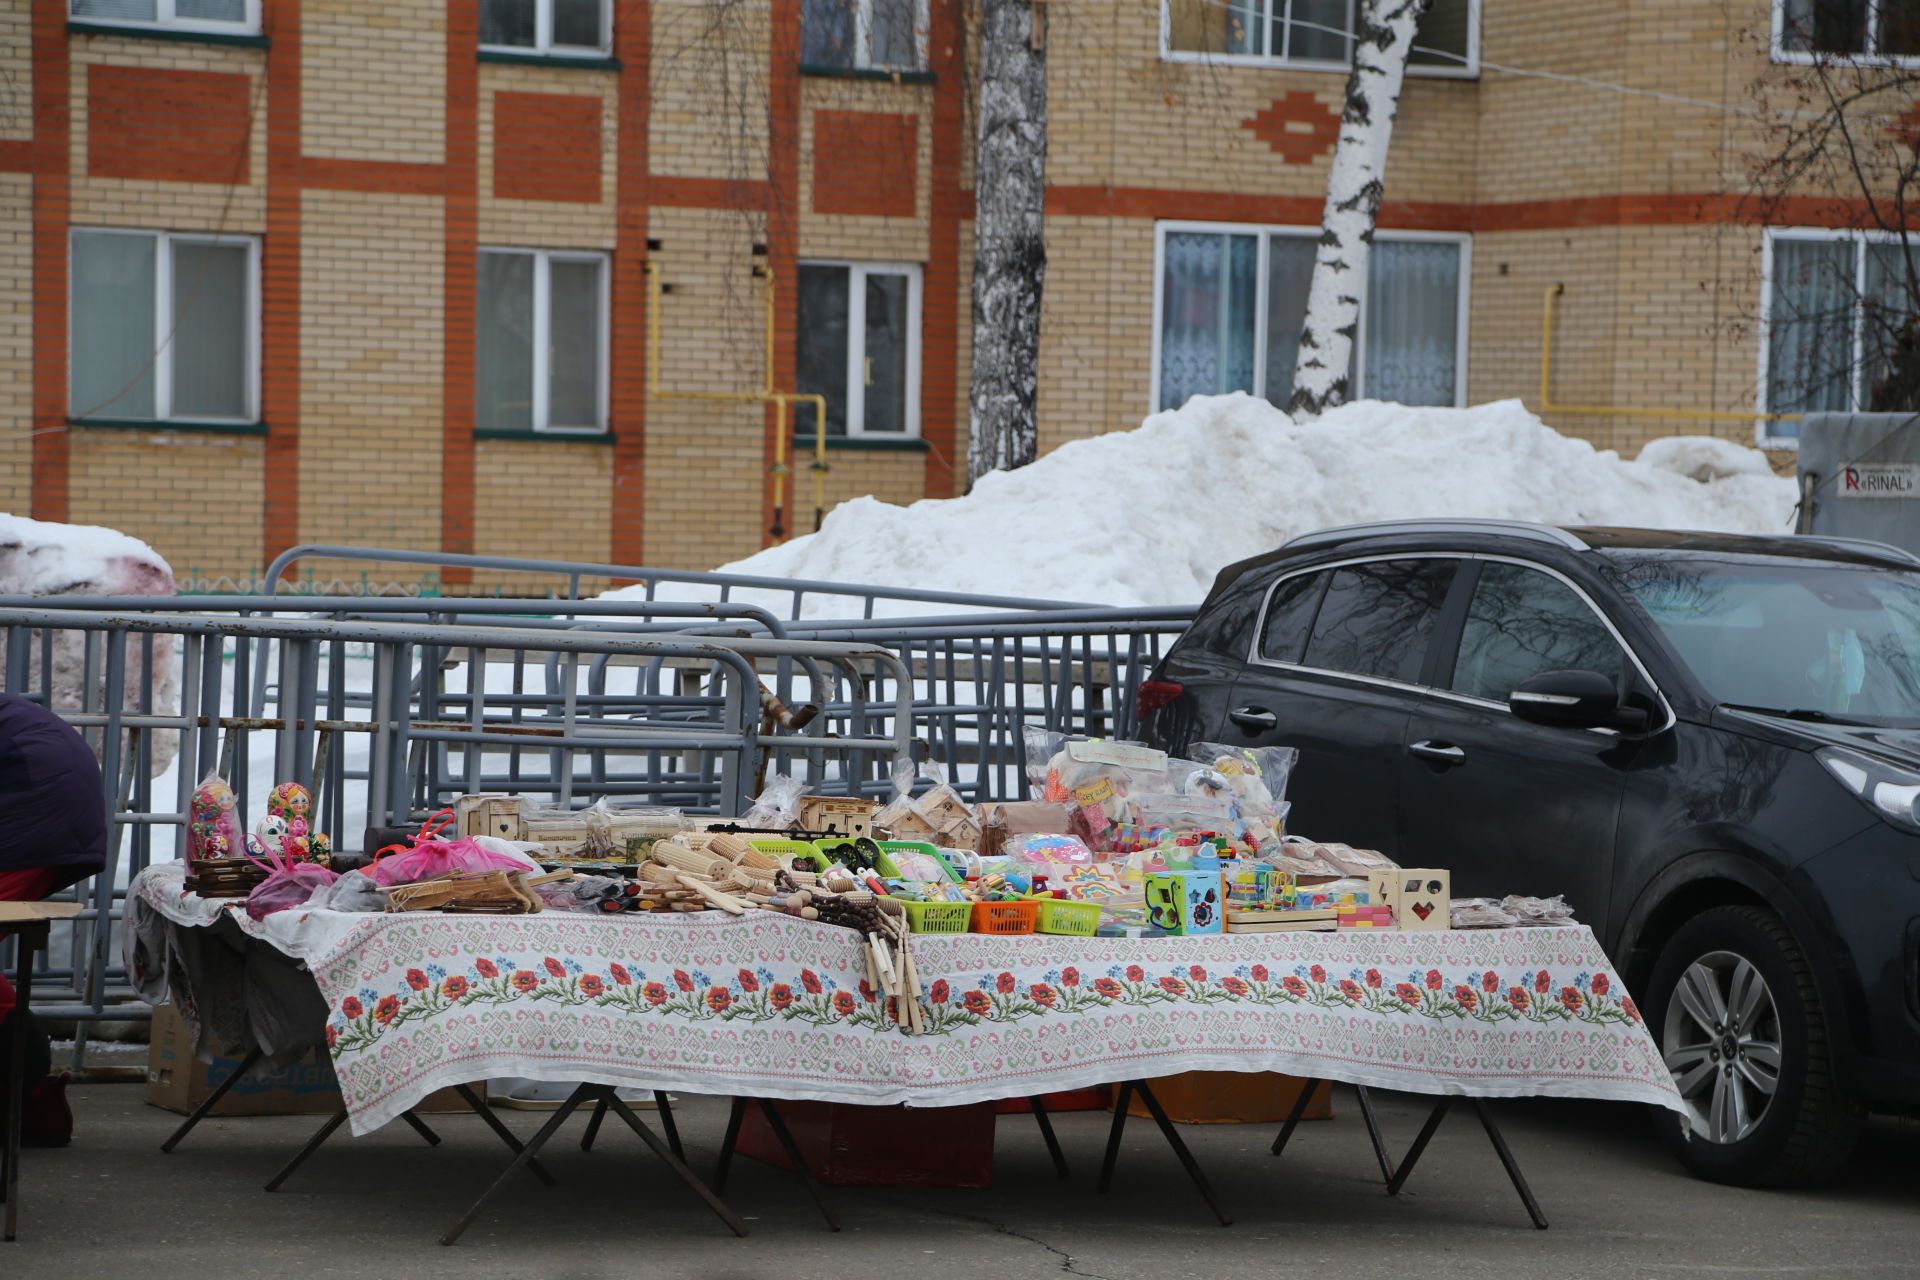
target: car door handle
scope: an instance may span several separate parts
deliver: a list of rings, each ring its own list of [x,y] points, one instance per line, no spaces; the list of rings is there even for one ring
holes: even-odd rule
[[[1277,727],[1277,715],[1263,708],[1248,706],[1229,711],[1229,717],[1234,723],[1247,730],[1271,730]]]
[[[1408,748],[1408,752],[1427,759],[1450,764],[1463,763],[1466,758],[1466,752],[1461,747],[1428,740],[1411,744]]]

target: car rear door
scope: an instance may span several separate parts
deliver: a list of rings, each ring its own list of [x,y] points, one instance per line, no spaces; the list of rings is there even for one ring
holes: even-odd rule
[[[1452,557],[1406,555],[1333,564],[1277,580],[1269,592],[1248,664],[1233,688],[1221,740],[1229,745],[1296,747],[1301,753],[1288,787],[1290,831],[1321,840],[1339,841],[1396,855],[1395,801],[1409,717],[1419,700],[1418,677],[1426,662],[1428,641],[1458,561]]]
[[[1617,634],[1587,596],[1567,578],[1539,566],[1494,559],[1469,561],[1457,578],[1428,673],[1433,688],[1413,708],[1399,765],[1398,860],[1404,865],[1450,868],[1455,896],[1565,895],[1579,919],[1599,926],[1607,919],[1615,835],[1627,771],[1641,753],[1641,743],[1615,733],[1532,725],[1512,715],[1505,702],[1514,685],[1543,670],[1593,669],[1612,677],[1623,692],[1637,671]]]

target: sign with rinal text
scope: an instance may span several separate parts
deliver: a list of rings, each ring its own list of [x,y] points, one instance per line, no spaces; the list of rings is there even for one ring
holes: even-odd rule
[[[1841,465],[1837,496],[1851,498],[1899,499],[1920,496],[1920,464],[1890,463],[1848,463]]]

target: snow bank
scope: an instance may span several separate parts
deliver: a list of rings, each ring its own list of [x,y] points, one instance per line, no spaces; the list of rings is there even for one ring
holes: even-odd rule
[[[1636,462],[1555,432],[1515,400],[1456,410],[1360,401],[1299,425],[1261,399],[1237,394],[1192,399],[1182,408],[1151,415],[1136,429],[1068,443],[1021,470],[987,474],[966,497],[895,506],[867,497],[844,503],[828,515],[821,530],[720,568],[724,572],[1032,597],[1119,606],[1192,603],[1202,597],[1220,567],[1314,529],[1377,519],[1450,516],[1765,533],[1790,532],[1795,485],[1771,474],[1763,455],[1717,439],[1682,437],[1652,442]],[[843,614],[840,602],[808,601],[812,617]],[[884,605],[880,612],[923,612],[939,606]],[[785,609],[786,597],[768,596],[770,608]]]
[[[113,529],[41,521],[0,513],[0,595],[84,594],[89,595],[134,594],[168,595],[175,592],[174,576],[167,562],[146,543]]]

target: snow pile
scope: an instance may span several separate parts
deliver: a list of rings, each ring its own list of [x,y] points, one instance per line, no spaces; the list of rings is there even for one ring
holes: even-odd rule
[[[719,571],[1128,606],[1193,603],[1204,595],[1219,568],[1314,529],[1380,519],[1449,516],[1764,533],[1790,532],[1795,485],[1772,475],[1762,454],[1721,440],[1687,437],[1656,441],[1634,462],[1551,430],[1516,400],[1454,410],[1360,401],[1299,425],[1261,399],[1238,394],[1193,398],[1182,408],[1151,415],[1136,429],[1068,443],[1023,469],[986,475],[966,497],[895,506],[867,497],[845,503],[828,515],[821,530],[722,567]],[[845,601],[808,599],[809,616],[843,616]],[[903,613],[945,608],[881,603],[880,612]],[[789,598],[768,594],[766,604],[783,611]]]
[[[0,595],[42,595],[65,594],[102,595],[129,594],[169,595],[175,592],[174,576],[166,561],[143,541],[111,529],[40,521],[0,513]]]

